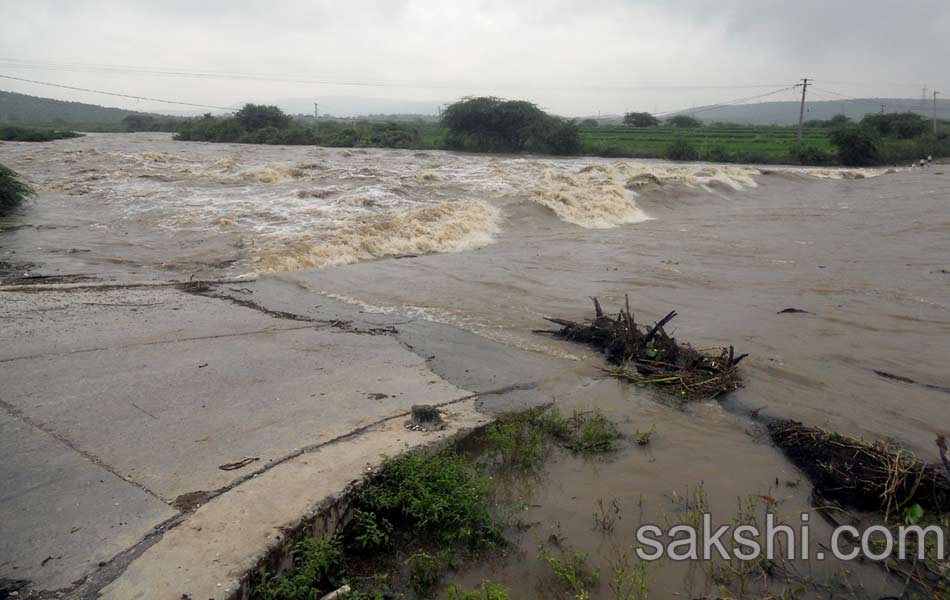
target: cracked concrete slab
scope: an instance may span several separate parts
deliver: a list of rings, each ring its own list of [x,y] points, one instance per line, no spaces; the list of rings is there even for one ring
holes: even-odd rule
[[[182,525],[165,533],[160,541],[148,549],[117,579],[101,590],[103,600],[178,600],[183,597],[219,600],[232,597],[244,575],[258,564],[268,550],[280,545],[287,530],[294,527],[328,499],[335,497],[368,468],[378,464],[382,456],[393,456],[413,446],[436,443],[488,422],[488,418],[476,411],[473,398],[441,408],[448,428],[437,432],[419,432],[405,429],[403,418],[392,419],[354,438],[331,444],[283,463],[202,506]]]
[[[170,288],[0,293],[0,361],[0,405],[7,420],[51,441],[24,455],[22,437],[6,436],[0,447],[10,477],[29,487],[32,480],[55,484],[56,495],[28,495],[30,519],[4,519],[10,542],[0,546],[0,577],[25,578],[12,566],[43,561],[47,547],[70,546],[74,517],[85,514],[101,528],[113,522],[111,513],[77,512],[60,505],[64,497],[106,506],[88,485],[88,468],[117,488],[110,494],[149,498],[147,507],[122,515],[127,532],[80,560],[78,547],[70,570],[29,571],[35,589],[56,590],[135,542],[174,512],[169,505],[181,495],[225,489],[297,453],[408,410],[412,404],[452,402],[471,394],[432,373],[423,359],[389,335],[364,335],[325,324],[283,319],[222,300],[192,295]],[[0,497],[0,511],[10,515],[24,509],[15,493]],[[246,459],[257,459],[232,471],[219,467]],[[67,460],[78,465],[70,477],[58,465]],[[29,540],[39,532],[46,535],[41,545],[31,546]]]
[[[50,589],[66,587],[126,548],[139,542],[154,526],[174,516],[176,511],[161,501],[86,459],[58,440],[22,420],[0,411],[0,477],[3,484],[0,493],[0,578],[41,581]]]
[[[272,328],[298,327],[299,323],[276,320],[263,314],[243,311],[223,311],[220,302],[183,293],[174,287],[132,288],[103,290],[90,289],[31,292],[0,290],[0,337],[5,342],[0,347],[0,362],[8,362],[44,354],[57,354],[158,343],[170,340],[235,335]]]

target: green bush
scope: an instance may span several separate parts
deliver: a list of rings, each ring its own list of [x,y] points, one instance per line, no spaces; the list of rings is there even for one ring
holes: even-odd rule
[[[699,151],[684,138],[676,138],[666,151],[666,157],[671,160],[682,161],[692,161],[699,160],[700,156]]]
[[[394,523],[404,523],[418,533],[429,533],[448,545],[459,542],[475,547],[494,544],[499,538],[499,527],[492,512],[487,477],[464,457],[450,452],[443,452],[430,456],[419,450],[385,461],[376,480],[366,487],[358,496],[358,508]]]
[[[702,121],[693,117],[686,115],[677,115],[666,119],[666,125],[678,128],[699,128],[703,126]]]
[[[543,132],[539,137],[542,142],[538,151],[557,155],[573,155],[578,153],[580,149],[580,137],[579,128],[573,121],[551,117],[545,121]]]
[[[728,149],[721,145],[716,145],[709,149],[702,155],[702,159],[706,161],[727,163],[735,161],[735,156]]]
[[[927,119],[920,115],[910,112],[902,113],[874,113],[868,114],[861,120],[861,125],[873,129],[882,137],[895,137],[899,139],[910,139],[918,137],[926,132],[929,125]]]
[[[580,133],[576,124],[547,114],[534,104],[526,101],[506,100],[494,97],[468,97],[450,105],[442,114],[442,123],[447,127],[446,146],[452,149],[485,152],[507,152],[518,153],[528,150],[535,152],[558,154],[574,154],[580,147]]]
[[[34,191],[29,185],[22,181],[17,173],[0,163],[0,216],[7,214],[22,203],[26,198],[35,195]]]
[[[832,129],[829,136],[831,143],[835,146],[840,162],[847,166],[867,166],[879,164],[881,160],[881,146],[880,139],[875,130],[867,126],[847,124]]]
[[[623,121],[624,125],[636,127],[652,127],[660,125],[660,120],[651,114],[646,112],[629,112],[624,115]]]
[[[234,119],[240,124],[242,128],[248,131],[254,131],[268,127],[282,129],[291,126],[292,120],[290,116],[286,114],[277,107],[272,105],[257,105],[248,103],[234,115]]]
[[[833,153],[813,146],[804,146],[797,151],[793,151],[793,159],[803,165],[829,165],[834,163],[835,157]]]
[[[295,545],[292,552],[293,568],[289,574],[275,577],[266,577],[253,591],[253,597],[262,600],[295,600],[305,598],[318,598],[338,588],[343,582],[345,567],[345,560],[341,539],[337,536],[320,538],[306,538]]]
[[[7,141],[36,142],[43,142],[79,137],[83,135],[72,131],[12,126],[4,126],[0,128],[0,140]]]

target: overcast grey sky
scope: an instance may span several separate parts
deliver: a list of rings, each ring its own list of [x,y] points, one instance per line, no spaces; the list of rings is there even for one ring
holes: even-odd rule
[[[552,2],[416,0],[279,1],[245,0],[84,1],[0,0],[0,74],[55,83],[221,106],[341,95],[442,102],[465,95],[486,94],[533,100],[550,111],[572,116],[633,110],[664,111],[767,93],[807,76],[819,80],[814,98],[821,99],[820,89],[861,97],[920,97],[923,85],[950,94],[950,3],[946,0],[863,0],[859,2],[745,0],[643,2],[635,0],[560,0]],[[0,79],[0,89],[142,110],[185,109]],[[230,78],[173,76],[142,72],[143,68],[235,73]],[[250,74],[309,82],[270,81],[233,78]],[[112,73],[90,65],[121,65],[131,69]],[[793,100],[790,89],[764,99]],[[346,106],[326,106],[330,112],[346,113]],[[65,70],[63,62],[83,63]]]

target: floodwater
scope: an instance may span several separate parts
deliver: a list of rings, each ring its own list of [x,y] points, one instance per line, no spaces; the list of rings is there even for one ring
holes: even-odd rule
[[[536,558],[537,544],[556,532],[607,570],[609,557],[633,544],[632,529],[640,520],[658,520],[700,482],[724,522],[736,515],[737,498],[757,495],[791,521],[810,506],[810,488],[746,417],[749,410],[869,438],[892,438],[930,460],[936,460],[934,436],[950,431],[950,166],[893,170],[766,168],[585,158],[555,159],[369,149],[255,146],[174,142],[165,134],[96,134],[49,144],[0,144],[0,162],[24,174],[41,195],[0,224],[0,261],[35,264],[30,270],[46,274],[87,274],[114,280],[205,277],[256,273],[291,279],[304,269],[320,269],[313,291],[372,310],[440,321],[571,365],[588,383],[563,393],[563,405],[603,408],[632,432],[656,428],[651,445],[627,448],[613,460],[591,462],[558,455],[533,490],[524,519],[544,522],[520,544],[526,559],[482,566],[462,578],[469,583],[489,577],[516,589],[513,597],[538,597],[543,570]],[[751,355],[744,364],[745,388],[723,400],[680,409],[657,402],[650,394],[598,376],[599,358],[584,348],[531,332],[544,326],[543,315],[580,318],[593,312],[587,296],[597,295],[607,309],[620,307],[626,293],[639,322],[654,320],[675,309],[675,335],[702,348],[729,344]],[[651,569],[653,597],[695,597],[710,589],[692,568],[666,563]],[[894,588],[875,566],[832,562],[808,567],[823,577],[840,578],[844,567],[860,585],[856,597],[881,597]],[[611,537],[592,529],[597,500],[617,501],[624,517]],[[611,598],[607,572],[594,598]],[[874,371],[896,374],[919,383],[883,378]],[[809,312],[778,314],[787,307]]]

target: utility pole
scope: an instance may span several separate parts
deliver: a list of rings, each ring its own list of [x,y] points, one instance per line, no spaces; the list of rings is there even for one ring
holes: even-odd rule
[[[803,130],[804,114],[806,92],[809,80],[808,78],[803,78],[801,103],[800,108],[800,114],[797,138],[796,149],[800,151]]]
[[[933,132],[936,137],[937,131],[937,98],[938,92],[933,90]]]
[[[318,103],[316,102],[314,102],[314,115],[315,121],[318,120],[319,116],[318,109]]]
[[[884,114],[885,113],[886,105],[887,104],[881,104],[881,109],[880,114]]]

